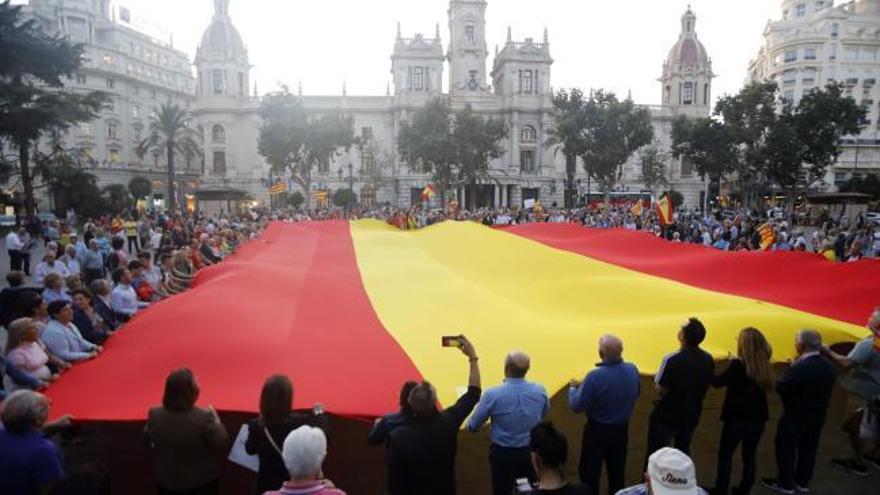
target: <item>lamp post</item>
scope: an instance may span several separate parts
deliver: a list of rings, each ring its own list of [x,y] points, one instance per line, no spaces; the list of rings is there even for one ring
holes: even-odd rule
[[[349,176],[349,188],[353,193],[353,185],[354,181],[353,174],[353,165],[351,162],[348,164]]]

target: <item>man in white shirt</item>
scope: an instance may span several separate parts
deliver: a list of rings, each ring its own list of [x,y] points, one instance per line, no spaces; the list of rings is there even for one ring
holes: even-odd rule
[[[118,281],[110,296],[111,305],[114,312],[124,318],[129,319],[135,315],[141,309],[147,307],[150,303],[139,302],[137,295],[134,289],[131,285],[131,275],[128,269],[120,268],[114,273],[114,279]]]
[[[158,252],[161,247],[163,236],[163,232],[162,228],[157,227],[153,232],[150,238],[150,247],[154,253]]]
[[[17,231],[12,229],[6,237],[6,249],[7,249],[10,261],[10,271],[21,271],[21,250],[23,246],[19,233],[23,233],[24,229],[20,229]]]
[[[65,279],[70,275],[70,273],[64,263],[60,262],[56,258],[55,250],[50,247],[46,251],[44,261],[40,262],[37,266],[34,273],[34,282],[39,285],[42,285],[46,276],[50,273],[56,273]]]

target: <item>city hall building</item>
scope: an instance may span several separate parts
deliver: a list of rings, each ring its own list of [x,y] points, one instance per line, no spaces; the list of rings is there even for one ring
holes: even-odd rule
[[[388,204],[404,207],[419,203],[422,190],[432,182],[430,175],[402,161],[396,154],[399,126],[432,99],[445,96],[456,111],[469,105],[481,116],[503,118],[509,130],[502,156],[488,163],[488,175],[476,189],[476,196],[468,198],[464,186],[453,192],[461,203],[471,206],[521,206],[528,198],[562,206],[568,186],[581,195],[600,192],[579,163],[574,183],[569,186],[563,156],[547,144],[552,126],[552,53],[548,30],[533,37],[514,39],[511,29],[491,60],[486,30],[486,0],[449,0],[447,40],[443,40],[438,23],[433,35],[418,33],[407,36],[398,28],[391,52],[392,83],[384,95],[366,96],[351,95],[319,96],[297,94],[308,111],[338,113],[352,117],[360,143],[312,172],[312,191],[301,191],[312,196],[352,186],[363,204]],[[71,131],[67,143],[84,151],[91,159],[101,183],[126,183],[134,175],[151,178],[157,195],[164,190],[165,157],[158,155],[138,156],[135,149],[147,130],[151,113],[166,100],[190,109],[203,140],[204,159],[177,161],[179,201],[209,212],[228,211],[241,205],[268,204],[271,182],[285,179],[293,192],[300,187],[288,177],[274,177],[258,151],[260,101],[250,77],[251,67],[245,42],[233,23],[228,0],[214,0],[214,14],[200,41],[192,66],[184,53],[167,43],[150,38],[131,26],[129,12],[111,10],[108,0],[30,0],[30,13],[47,29],[62,33],[87,46],[86,63],[69,85],[76,89],[98,89],[112,93],[112,105],[97,119]],[[672,122],[680,115],[708,117],[712,104],[712,62],[697,34],[695,14],[689,9],[682,15],[679,35],[660,71],[661,105],[649,106],[657,144],[662,151],[670,150]],[[692,166],[669,157],[666,166],[668,187],[683,193],[687,206],[698,207],[707,199],[707,185]],[[619,191],[636,193],[644,190],[638,152],[623,167]],[[383,179],[361,177],[361,171],[379,164]]]

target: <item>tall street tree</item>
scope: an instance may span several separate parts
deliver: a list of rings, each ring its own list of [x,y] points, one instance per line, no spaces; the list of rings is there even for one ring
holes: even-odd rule
[[[43,32],[34,20],[24,20],[20,6],[12,6],[8,0],[0,4],[0,110],[0,141],[5,141],[17,151],[19,172],[23,189],[26,213],[29,217],[34,214],[35,206],[31,156],[33,149],[47,132],[59,132],[78,122],[87,121],[95,117],[107,98],[102,92],[76,93],[64,90],[64,81],[72,76],[82,63],[83,46],[69,43],[66,38]]]
[[[645,147],[640,151],[641,179],[644,185],[653,195],[657,187],[664,187],[668,184],[667,173],[667,169],[668,155],[661,151],[657,143],[653,143]]]
[[[454,186],[467,185],[472,191],[468,196],[475,199],[474,189],[479,180],[489,177],[489,161],[503,155],[502,140],[508,136],[508,130],[502,119],[494,118],[484,118],[476,114],[469,105],[454,113],[445,99],[438,98],[416,112],[409,121],[402,124],[398,137],[398,150],[401,157],[413,167],[431,173],[441,199],[441,204],[445,205],[447,193]]]
[[[582,156],[586,172],[599,183],[605,194],[606,206],[609,201],[610,193],[622,178],[623,166],[637,150],[651,143],[655,137],[649,110],[636,106],[630,98],[620,102],[613,93],[597,90],[591,95],[584,108],[584,127],[582,131],[584,139],[584,150]]]
[[[553,97],[553,109],[552,113],[554,125],[548,132],[547,146],[554,148],[557,153],[561,152],[565,158],[566,168],[566,193],[565,203],[566,207],[572,207],[574,203],[575,189],[575,179],[577,171],[577,158],[585,153],[585,142],[583,131],[586,127],[585,116],[586,101],[582,91],[573,87],[570,91],[560,90]]]
[[[261,106],[262,123],[259,139],[259,152],[270,165],[274,173],[289,173],[292,179],[300,185],[306,195],[306,207],[310,209],[311,201],[312,172],[321,165],[329,167],[329,163],[336,157],[351,148],[355,143],[353,119],[336,113],[310,114],[303,106],[300,99],[285,88],[282,91],[266,95]]]
[[[191,119],[189,112],[183,108],[170,102],[162,105],[150,118],[149,135],[138,145],[137,152],[141,158],[149,152],[165,154],[167,166],[167,190],[166,207],[169,212],[175,212],[177,207],[175,189],[175,156],[182,156],[188,161],[203,154],[201,146],[202,136],[194,129],[190,127]]]
[[[722,179],[736,171],[738,162],[738,150],[732,130],[721,122],[708,118],[691,119],[682,116],[673,122],[672,133],[672,157],[689,161],[703,179],[708,177],[712,183],[720,183]]]

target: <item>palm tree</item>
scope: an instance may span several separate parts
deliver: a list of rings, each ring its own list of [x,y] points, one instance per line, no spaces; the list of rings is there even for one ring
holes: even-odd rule
[[[176,210],[175,193],[174,189],[175,175],[174,157],[176,153],[189,159],[202,155],[200,134],[193,129],[189,127],[190,116],[188,111],[169,102],[161,106],[150,118],[150,135],[138,145],[137,152],[141,159],[151,150],[157,153],[165,150],[167,162],[167,209],[170,213]]]

